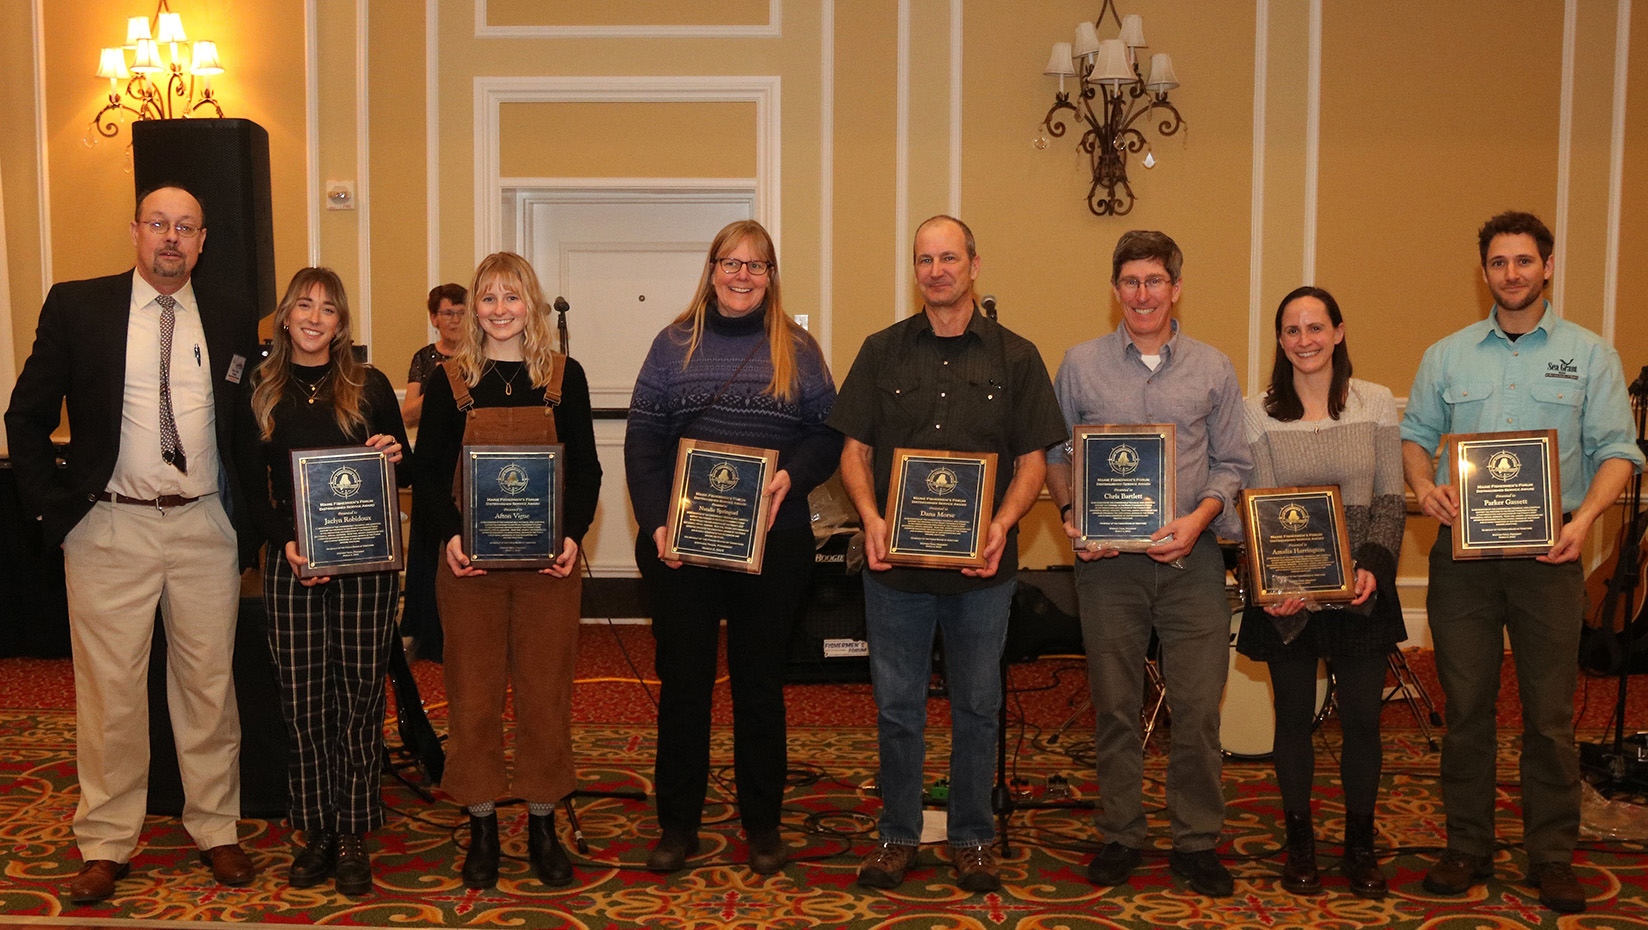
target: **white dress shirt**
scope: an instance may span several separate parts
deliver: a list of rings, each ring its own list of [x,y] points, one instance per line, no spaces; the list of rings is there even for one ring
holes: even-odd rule
[[[219,470],[211,376],[211,363],[192,282],[171,295],[176,301],[169,379],[173,412],[188,469],[187,475],[162,460],[159,423],[160,306],[155,299],[159,293],[134,270],[128,326],[122,418],[119,453],[107,491],[145,500],[168,494],[198,497],[216,493]]]

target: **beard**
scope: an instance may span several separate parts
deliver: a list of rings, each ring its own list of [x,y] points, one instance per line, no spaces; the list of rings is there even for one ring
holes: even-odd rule
[[[151,271],[154,276],[161,279],[178,279],[186,276],[188,271],[187,261],[181,256],[173,257],[156,254],[151,263]]]
[[[1531,288],[1520,301],[1513,302],[1497,290],[1493,290],[1493,295],[1500,308],[1508,312],[1517,312],[1528,308],[1543,299],[1544,287]]]

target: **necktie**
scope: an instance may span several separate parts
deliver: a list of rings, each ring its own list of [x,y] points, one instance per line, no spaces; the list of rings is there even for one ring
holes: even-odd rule
[[[177,468],[181,473],[187,474],[186,456],[181,444],[173,412],[169,375],[175,320],[176,301],[172,296],[160,295],[155,299],[162,309],[160,320],[160,351],[159,374],[160,387],[159,410],[160,441],[163,460]]]

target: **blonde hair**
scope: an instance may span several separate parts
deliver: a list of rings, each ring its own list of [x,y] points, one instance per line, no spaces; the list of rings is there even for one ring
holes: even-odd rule
[[[774,244],[768,231],[756,220],[739,220],[724,226],[712,241],[698,287],[690,304],[672,323],[687,336],[687,350],[683,362],[683,369],[701,342],[708,307],[714,296],[713,277],[717,260],[747,240],[769,266],[764,302],[766,310],[765,328],[773,374],[765,392],[787,402],[794,400],[798,390],[799,373],[796,358],[796,344],[813,345],[806,332],[782,310],[781,288]]]
[[[464,379],[472,386],[477,384],[485,370],[485,335],[480,325],[479,306],[486,292],[495,287],[519,297],[529,306],[522,338],[522,353],[532,384],[538,388],[547,385],[553,373],[553,329],[550,318],[550,309],[538,278],[530,263],[523,256],[510,252],[497,252],[486,257],[477,267],[468,293],[475,306],[467,315],[460,346],[453,359]]]
[[[354,358],[350,310],[341,279],[332,269],[321,267],[307,267],[294,274],[275,312],[271,354],[253,373],[252,409],[262,437],[266,441],[272,437],[274,427],[273,412],[284,395],[291,380],[292,342],[287,326],[296,303],[318,284],[323,288],[326,300],[335,306],[337,313],[337,325],[329,345],[328,371],[324,378],[338,428],[346,434],[366,426],[366,418],[361,408],[364,391],[364,366]]]

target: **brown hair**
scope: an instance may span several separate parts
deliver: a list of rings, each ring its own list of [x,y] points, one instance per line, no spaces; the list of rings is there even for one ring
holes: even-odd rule
[[[467,291],[462,285],[455,283],[446,283],[433,288],[429,293],[427,300],[428,313],[432,315],[438,312],[443,299],[457,306],[467,305]]]
[[[322,381],[332,405],[335,422],[346,435],[366,426],[366,418],[361,408],[364,391],[364,366],[354,358],[351,319],[346,294],[340,278],[332,269],[321,267],[307,267],[294,274],[275,312],[271,354],[259,366],[253,376],[252,410],[263,439],[271,439],[274,427],[273,412],[285,393],[291,378],[292,341],[287,326],[296,303],[318,283],[337,312],[337,327],[328,348],[328,370]]]
[[[1303,404],[1294,387],[1292,365],[1280,348],[1279,341],[1283,325],[1284,312],[1289,304],[1302,297],[1314,297],[1323,303],[1333,325],[1337,327],[1343,324],[1342,314],[1334,297],[1326,289],[1310,286],[1301,286],[1285,295],[1276,311],[1274,327],[1278,341],[1269,385],[1263,404],[1268,415],[1279,421],[1289,422],[1301,419],[1304,414]],[[1341,339],[1334,347],[1332,357],[1332,377],[1328,394],[1328,413],[1336,421],[1346,405],[1352,368],[1346,339]]]
[[[1183,253],[1172,238],[1161,232],[1149,230],[1131,230],[1122,235],[1115,246],[1112,259],[1112,285],[1116,284],[1120,278],[1121,268],[1130,261],[1155,260],[1162,264],[1170,280],[1176,283],[1180,278],[1183,262]]]

